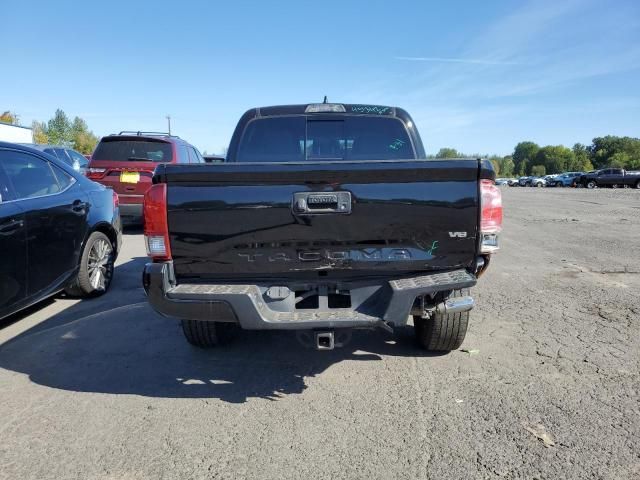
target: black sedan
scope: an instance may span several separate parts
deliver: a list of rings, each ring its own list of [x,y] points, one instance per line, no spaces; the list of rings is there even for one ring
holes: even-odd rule
[[[63,290],[74,296],[93,296],[105,293],[109,287],[114,271],[114,263],[122,241],[122,234],[117,193],[89,180],[66,163],[57,158],[35,149],[10,143],[0,142],[0,319]]]

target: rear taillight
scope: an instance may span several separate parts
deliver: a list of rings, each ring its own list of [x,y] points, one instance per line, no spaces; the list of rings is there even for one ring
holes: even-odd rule
[[[502,228],[503,213],[501,191],[492,180],[482,179],[480,186],[481,202],[480,200],[481,212],[480,230],[481,232],[481,253],[493,253],[499,249],[498,240],[498,235]]]
[[[171,255],[168,232],[166,190],[166,184],[154,184],[146,193],[144,197],[143,208],[145,242],[148,256],[157,261],[165,261],[171,259]]]
[[[93,168],[91,167],[86,169],[86,176],[89,178],[102,178],[106,172],[106,168]]]
[[[112,196],[113,206],[114,210],[118,208],[119,206],[119,197],[117,193],[113,190],[112,191]]]

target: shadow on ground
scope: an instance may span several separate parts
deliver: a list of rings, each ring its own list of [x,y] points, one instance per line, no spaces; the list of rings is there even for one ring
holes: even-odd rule
[[[364,362],[381,360],[381,355],[404,356],[426,355],[414,344],[412,328],[398,329],[393,337],[381,331],[356,331],[347,346],[328,352],[307,349],[298,343],[294,332],[242,332],[232,345],[206,351],[190,346],[183,337],[178,320],[160,317],[148,305],[139,281],[139,274],[146,259],[137,258],[118,267],[110,293],[99,298],[78,302],[0,346],[0,368],[26,374],[34,382],[44,386],[72,391],[178,398],[215,398],[234,403],[244,402],[251,397],[275,399],[283,395],[302,393],[306,387],[304,378],[319,375],[334,363],[350,360]]]

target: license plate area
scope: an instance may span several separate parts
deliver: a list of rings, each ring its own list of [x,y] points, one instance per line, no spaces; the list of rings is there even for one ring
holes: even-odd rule
[[[297,192],[293,194],[292,206],[292,210],[295,214],[300,215],[328,214],[332,213],[336,214],[347,214],[351,213],[351,192]]]
[[[120,174],[120,182],[123,183],[130,183],[135,184],[139,182],[140,178],[140,173],[138,172],[122,171]]]

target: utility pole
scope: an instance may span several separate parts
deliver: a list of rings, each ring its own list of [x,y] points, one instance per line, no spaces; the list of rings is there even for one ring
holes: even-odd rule
[[[170,115],[167,115],[166,118],[168,122],[168,132],[170,136],[171,134],[171,119]]]

